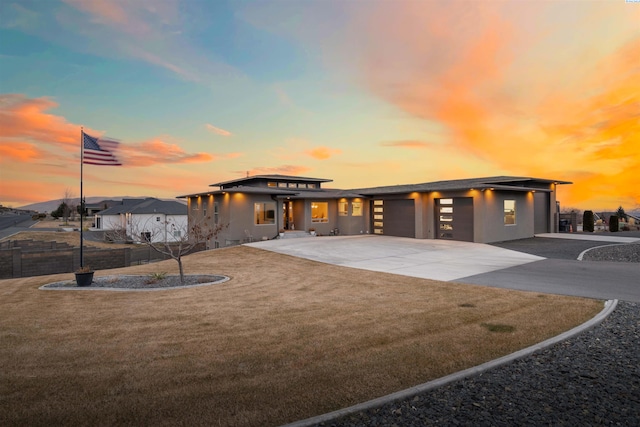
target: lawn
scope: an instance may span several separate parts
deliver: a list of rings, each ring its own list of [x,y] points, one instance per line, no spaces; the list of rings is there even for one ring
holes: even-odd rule
[[[184,259],[187,273],[225,274],[232,279],[220,285],[153,292],[45,291],[37,288],[46,283],[73,278],[71,273],[0,281],[0,425],[184,425],[261,426],[278,425],[331,411],[419,384],[487,361],[541,341],[584,322],[602,309],[602,301],[456,284],[338,267],[243,246],[193,254]],[[177,264],[171,260],[155,264],[98,272],[103,275],[177,272]]]

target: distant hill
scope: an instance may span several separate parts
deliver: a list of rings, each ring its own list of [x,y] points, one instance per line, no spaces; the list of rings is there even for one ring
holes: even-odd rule
[[[31,210],[42,213],[48,213],[53,211],[58,208],[63,199],[56,199],[52,200],[36,203],[23,206],[17,209],[27,210]],[[153,196],[139,196],[135,197],[125,196],[103,197],[95,196],[97,197],[85,197],[86,203],[88,204],[95,204],[107,200],[115,200],[119,201],[123,199],[128,199],[132,198],[141,199],[147,198]],[[187,203],[181,199],[168,198],[159,200],[167,200]],[[80,203],[80,197],[72,199],[75,205]]]

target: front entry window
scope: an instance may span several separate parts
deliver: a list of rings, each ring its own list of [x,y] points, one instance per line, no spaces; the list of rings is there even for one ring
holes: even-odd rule
[[[275,202],[264,202],[260,203],[254,203],[254,216],[256,225],[271,224],[275,224],[275,208],[276,210]]]
[[[311,205],[311,214],[313,223],[324,223],[328,222],[328,202],[313,202]]]

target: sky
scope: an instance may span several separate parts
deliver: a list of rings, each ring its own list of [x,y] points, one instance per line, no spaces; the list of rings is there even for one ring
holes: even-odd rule
[[[280,174],[332,179],[325,187],[342,189],[502,175],[527,176],[574,182],[558,188],[558,198],[565,208],[631,210],[640,207],[640,2],[620,0],[583,1],[329,0],[246,1],[166,0],[7,0],[0,2],[0,205],[16,207],[62,197],[68,192],[80,196],[80,129],[92,136],[118,139],[121,167],[84,165],[84,196],[144,196],[166,198],[205,191],[211,184],[258,174]]]

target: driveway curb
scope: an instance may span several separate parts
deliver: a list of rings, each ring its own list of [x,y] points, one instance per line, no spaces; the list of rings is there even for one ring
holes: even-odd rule
[[[338,418],[377,407],[392,402],[410,398],[453,382],[477,375],[520,358],[528,356],[537,351],[551,346],[581,333],[599,324],[613,312],[618,304],[618,299],[606,301],[603,310],[591,319],[584,323],[568,331],[539,343],[494,360],[482,364],[435,380],[352,406],[314,417],[287,424],[282,427],[306,427],[334,420]]]

